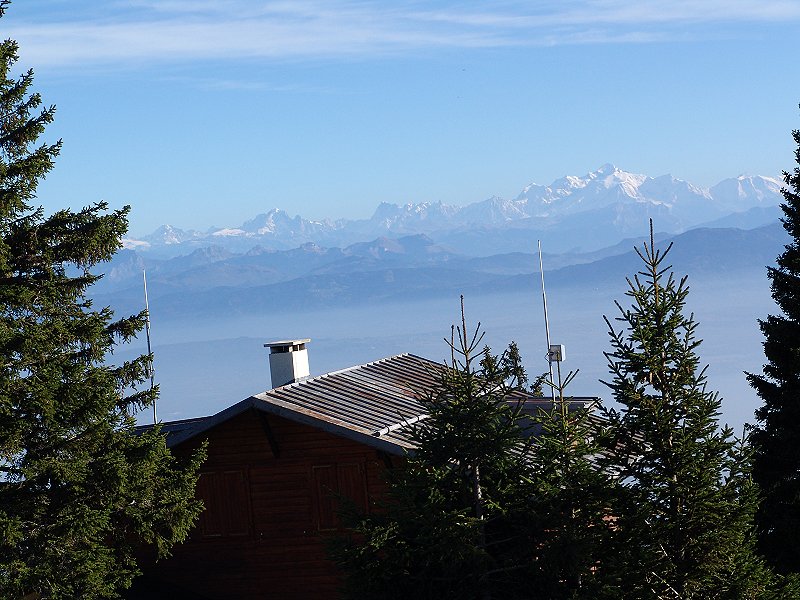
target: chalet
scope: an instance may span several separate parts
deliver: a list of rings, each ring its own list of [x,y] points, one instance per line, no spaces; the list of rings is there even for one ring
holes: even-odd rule
[[[274,388],[241,401],[212,416],[162,424],[170,446],[177,455],[188,453],[206,441],[208,456],[201,470],[197,492],[206,507],[188,541],[174,548],[172,557],[157,562],[143,561],[144,575],[136,582],[128,598],[293,599],[335,598],[339,579],[325,552],[325,536],[338,529],[336,495],[346,496],[366,510],[386,492],[382,472],[402,459],[414,447],[408,435],[410,425],[426,417],[420,396],[434,385],[440,364],[412,354],[403,354],[315,377],[309,377],[306,339],[270,343],[270,369]]]

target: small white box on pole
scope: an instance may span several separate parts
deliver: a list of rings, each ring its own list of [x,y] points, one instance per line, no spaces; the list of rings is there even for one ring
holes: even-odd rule
[[[549,346],[549,351],[548,355],[550,362],[561,362],[565,360],[565,345],[560,345],[553,344]]]

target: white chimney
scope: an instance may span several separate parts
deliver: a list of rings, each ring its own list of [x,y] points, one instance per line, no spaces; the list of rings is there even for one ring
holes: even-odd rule
[[[283,340],[267,343],[263,346],[270,348],[269,361],[272,387],[274,388],[304,380],[310,376],[308,356],[306,345],[312,339],[298,339],[296,340]]]

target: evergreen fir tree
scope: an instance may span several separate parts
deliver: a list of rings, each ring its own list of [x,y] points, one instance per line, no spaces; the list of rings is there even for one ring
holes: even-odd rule
[[[597,441],[598,422],[593,415],[594,407],[571,406],[571,398],[565,395],[565,389],[578,373],[574,372],[559,382],[544,381],[556,392],[552,409],[539,411],[536,420],[541,430],[533,441],[529,474],[530,482],[528,509],[535,520],[530,531],[532,546],[529,550],[533,559],[527,576],[531,591],[536,590],[536,597],[551,599],[592,599],[615,596],[621,579],[626,574],[611,558],[619,552],[613,509],[616,492],[615,481],[597,464],[601,450]]]
[[[33,77],[31,70],[15,78],[11,72],[17,60],[17,44],[9,39],[0,45],[0,357],[0,596],[7,598],[109,598],[128,585],[137,571],[133,552],[140,544],[152,544],[164,555],[173,543],[185,537],[200,508],[194,496],[199,454],[185,465],[177,465],[158,429],[135,436],[132,411],[152,404],[158,391],[131,387],[144,383],[149,357],[144,356],[116,367],[105,361],[117,345],[133,337],[144,325],[144,313],[115,321],[110,308],[95,310],[84,293],[97,278],[89,269],[111,258],[127,228],[126,209],[111,212],[101,203],[78,212],[60,211],[48,217],[34,206],[37,184],[52,168],[61,143],[35,145],[54,114],[54,107],[41,109],[41,96],[30,91]],[[0,17],[6,9],[9,0],[0,0]]]
[[[609,483],[591,465],[592,448],[587,443],[584,411],[568,412],[562,393],[553,410],[542,413],[542,437],[535,441],[520,420],[525,376],[515,344],[497,358],[486,348],[479,352],[482,336],[479,329],[468,335],[462,307],[462,320],[450,340],[451,360],[440,370],[438,386],[422,395],[429,417],[416,424],[413,434],[417,449],[404,465],[391,472],[389,496],[382,510],[366,515],[350,515],[354,534],[340,541],[333,554],[345,571],[348,598],[594,598],[599,579],[598,566],[606,548],[602,543],[612,531],[606,518]]]
[[[478,331],[470,335],[462,318],[462,325],[454,329],[450,344],[453,358],[436,373],[440,383],[433,389],[417,391],[426,408],[427,418],[414,425],[412,436],[418,448],[404,465],[388,473],[391,488],[384,508],[353,522],[355,536],[343,541],[333,554],[345,570],[348,598],[462,598],[519,597],[519,561],[524,549],[519,523],[513,521],[523,501],[519,483],[524,479],[527,448],[517,423],[518,412],[509,403],[509,396],[523,385],[526,379],[513,344],[499,359],[479,350],[483,335]]]
[[[606,354],[612,378],[608,384],[622,410],[608,412],[613,457],[606,467],[618,470],[623,492],[616,524],[628,550],[613,559],[628,570],[622,582],[625,597],[690,599],[790,597],[795,592],[787,587],[779,591],[772,574],[755,552],[753,517],[757,499],[749,475],[747,445],[736,441],[728,427],[718,428],[720,398],[706,388],[705,369],[699,369],[697,329],[693,316],[684,314],[688,288],[685,277],[678,281],[664,261],[670,249],[656,250],[651,225],[650,243],[637,250],[645,266],[628,284],[629,309],[618,304],[623,330],[618,330],[608,321],[612,350]]]
[[[760,549],[780,573],[800,572],[800,130],[795,130],[792,135],[796,144],[795,157],[797,165],[792,172],[783,172],[786,187],[781,190],[785,200],[782,206],[784,227],[792,239],[777,260],[777,267],[768,267],[773,298],[782,313],[760,321],[760,327],[765,339],[763,346],[767,361],[762,375],[748,374],[748,379],[764,403],[756,412],[757,426],[752,429],[751,437],[755,450],[753,475],[763,492],[762,504],[757,514]]]

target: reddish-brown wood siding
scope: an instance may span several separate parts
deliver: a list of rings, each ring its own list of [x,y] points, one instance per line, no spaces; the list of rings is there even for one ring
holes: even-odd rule
[[[336,598],[339,580],[334,565],[327,559],[323,539],[336,525],[336,501],[327,490],[337,490],[364,507],[386,491],[383,476],[385,465],[374,449],[283,418],[248,411],[207,432],[208,454],[198,486],[198,495],[204,498],[208,510],[188,542],[175,548],[172,557],[143,569],[150,580],[162,580],[213,599],[243,598],[247,599]],[[175,449],[176,453],[187,452],[201,443],[201,439],[191,441]]]

